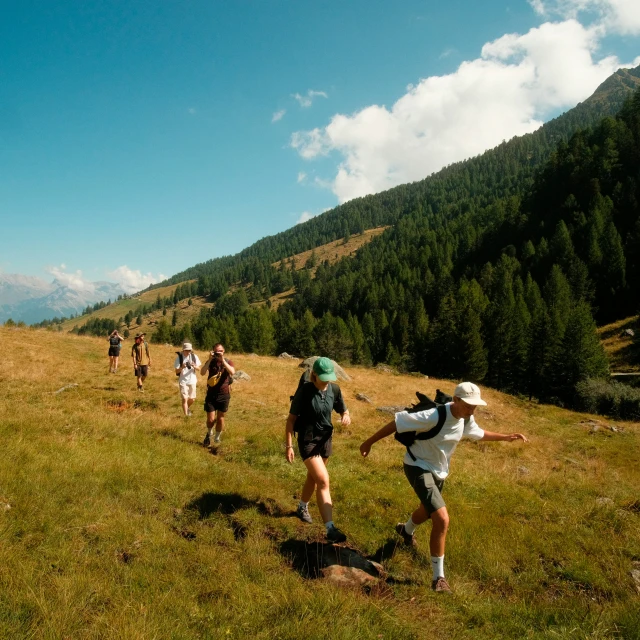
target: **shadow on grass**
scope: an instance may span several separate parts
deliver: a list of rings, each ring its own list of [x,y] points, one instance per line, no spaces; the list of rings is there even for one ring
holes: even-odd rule
[[[278,548],[280,554],[290,562],[292,568],[305,579],[315,579],[323,577],[322,570],[334,566],[349,567],[359,569],[387,584],[412,584],[411,580],[403,578],[398,578],[387,574],[382,564],[372,558],[366,558],[356,550],[343,545],[336,545],[324,542],[316,541],[311,542],[294,539],[288,539],[280,544]],[[383,549],[389,544],[388,542]]]
[[[250,500],[239,494],[235,493],[219,493],[207,492],[193,500],[185,506],[185,510],[196,512],[200,520],[205,519],[216,513],[227,515],[231,515],[240,510],[244,509],[257,508],[258,512],[262,515],[279,518],[293,515],[293,513],[283,510],[273,499],[267,498],[263,500]]]
[[[399,546],[399,541],[396,539],[389,539],[369,557],[368,555],[368,559],[378,563],[382,563],[386,560],[392,559],[396,552]]]
[[[177,431],[173,431],[169,429],[163,429],[158,431],[159,435],[187,444],[192,445],[196,445],[201,448],[205,448],[202,445],[202,441],[186,437]]]

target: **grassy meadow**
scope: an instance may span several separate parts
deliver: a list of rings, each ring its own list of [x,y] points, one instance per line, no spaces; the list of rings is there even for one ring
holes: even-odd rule
[[[386,374],[371,369],[347,368],[354,380],[341,384],[354,421],[348,429],[337,427],[330,467],[336,523],[348,534],[349,544],[383,564],[390,578],[372,591],[343,589],[309,575],[304,569],[305,555],[325,534],[314,500],[310,506],[315,522],[309,527],[292,516],[304,477],[303,463],[286,464],[282,443],[289,398],[301,373],[296,360],[228,354],[253,380],[234,384],[223,444],[210,452],[200,445],[205,432],[201,381],[192,419],[181,416],[173,348],[150,344],[153,366],[143,394],[137,393],[126,341],[118,375],[108,374],[107,340],[41,330],[0,328],[5,364],[1,369],[0,428],[3,452],[0,467],[0,638],[23,639],[172,638],[347,639],[640,638],[640,598],[630,572],[640,566],[640,425],[609,421],[548,406],[539,406],[490,390],[483,392],[490,406],[477,412],[478,424],[494,431],[527,433],[531,443],[460,443],[444,493],[452,517],[444,569],[454,592],[451,596],[432,593],[427,524],[417,530],[418,552],[396,546],[395,523],[406,519],[417,502],[402,473],[403,448],[391,438],[375,446],[369,459],[359,457],[359,442],[390,419],[375,406],[409,404],[417,389],[432,395],[437,387],[452,392],[454,382]],[[359,391],[373,398],[372,406],[354,399]]]

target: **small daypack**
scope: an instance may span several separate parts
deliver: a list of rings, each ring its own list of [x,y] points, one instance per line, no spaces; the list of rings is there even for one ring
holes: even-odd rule
[[[446,403],[451,401],[453,398],[437,389],[436,396],[437,401],[433,401],[427,396],[419,392],[416,392],[419,402],[405,410],[409,413],[415,413],[436,407],[438,414],[438,419],[437,424],[427,432],[410,431],[399,433],[396,431],[394,438],[406,447],[409,455],[415,462],[416,458],[409,448],[418,440],[428,440],[433,438],[439,434],[443,427],[446,420]]]

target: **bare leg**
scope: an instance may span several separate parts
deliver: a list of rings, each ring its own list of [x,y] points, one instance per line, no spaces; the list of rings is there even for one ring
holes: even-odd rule
[[[216,413],[217,412],[213,411],[211,412],[207,412],[207,431],[209,435],[212,433],[214,425],[216,421]]]
[[[220,433],[224,430],[225,420],[225,412],[219,411],[217,411],[216,428],[216,433]]]
[[[113,368],[115,374],[117,371],[118,366],[119,356],[115,356],[113,359]]]
[[[329,522],[333,520],[332,511],[332,503],[330,493],[328,472],[325,461],[319,456],[314,456],[304,461],[304,463],[307,468],[308,476],[314,484],[316,488],[316,497],[320,513],[324,523]],[[305,487],[307,487],[307,481],[305,481]]]
[[[445,546],[446,536],[449,524],[449,517],[446,507],[442,507],[431,514],[432,525],[432,529],[430,537],[430,550],[431,556],[436,557],[444,556],[445,552]]]

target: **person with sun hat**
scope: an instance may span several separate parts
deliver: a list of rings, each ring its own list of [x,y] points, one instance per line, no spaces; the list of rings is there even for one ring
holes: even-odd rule
[[[396,525],[395,531],[407,546],[416,547],[414,532],[419,525],[431,519],[430,549],[433,574],[432,589],[437,592],[451,592],[450,587],[444,576],[444,557],[446,536],[449,523],[448,511],[442,496],[444,482],[448,475],[451,457],[459,441],[464,437],[474,440],[512,442],[516,440],[528,441],[524,435],[519,433],[504,434],[494,433],[481,429],[474,420],[474,413],[478,406],[487,406],[481,396],[480,389],[472,382],[463,382],[456,387],[452,402],[429,409],[412,413],[405,411],[396,413],[394,419],[361,444],[360,451],[363,458],[369,456],[373,444],[394,433],[416,432],[416,436],[412,444],[408,445],[404,460],[405,474],[421,503],[405,523],[401,522]]]

